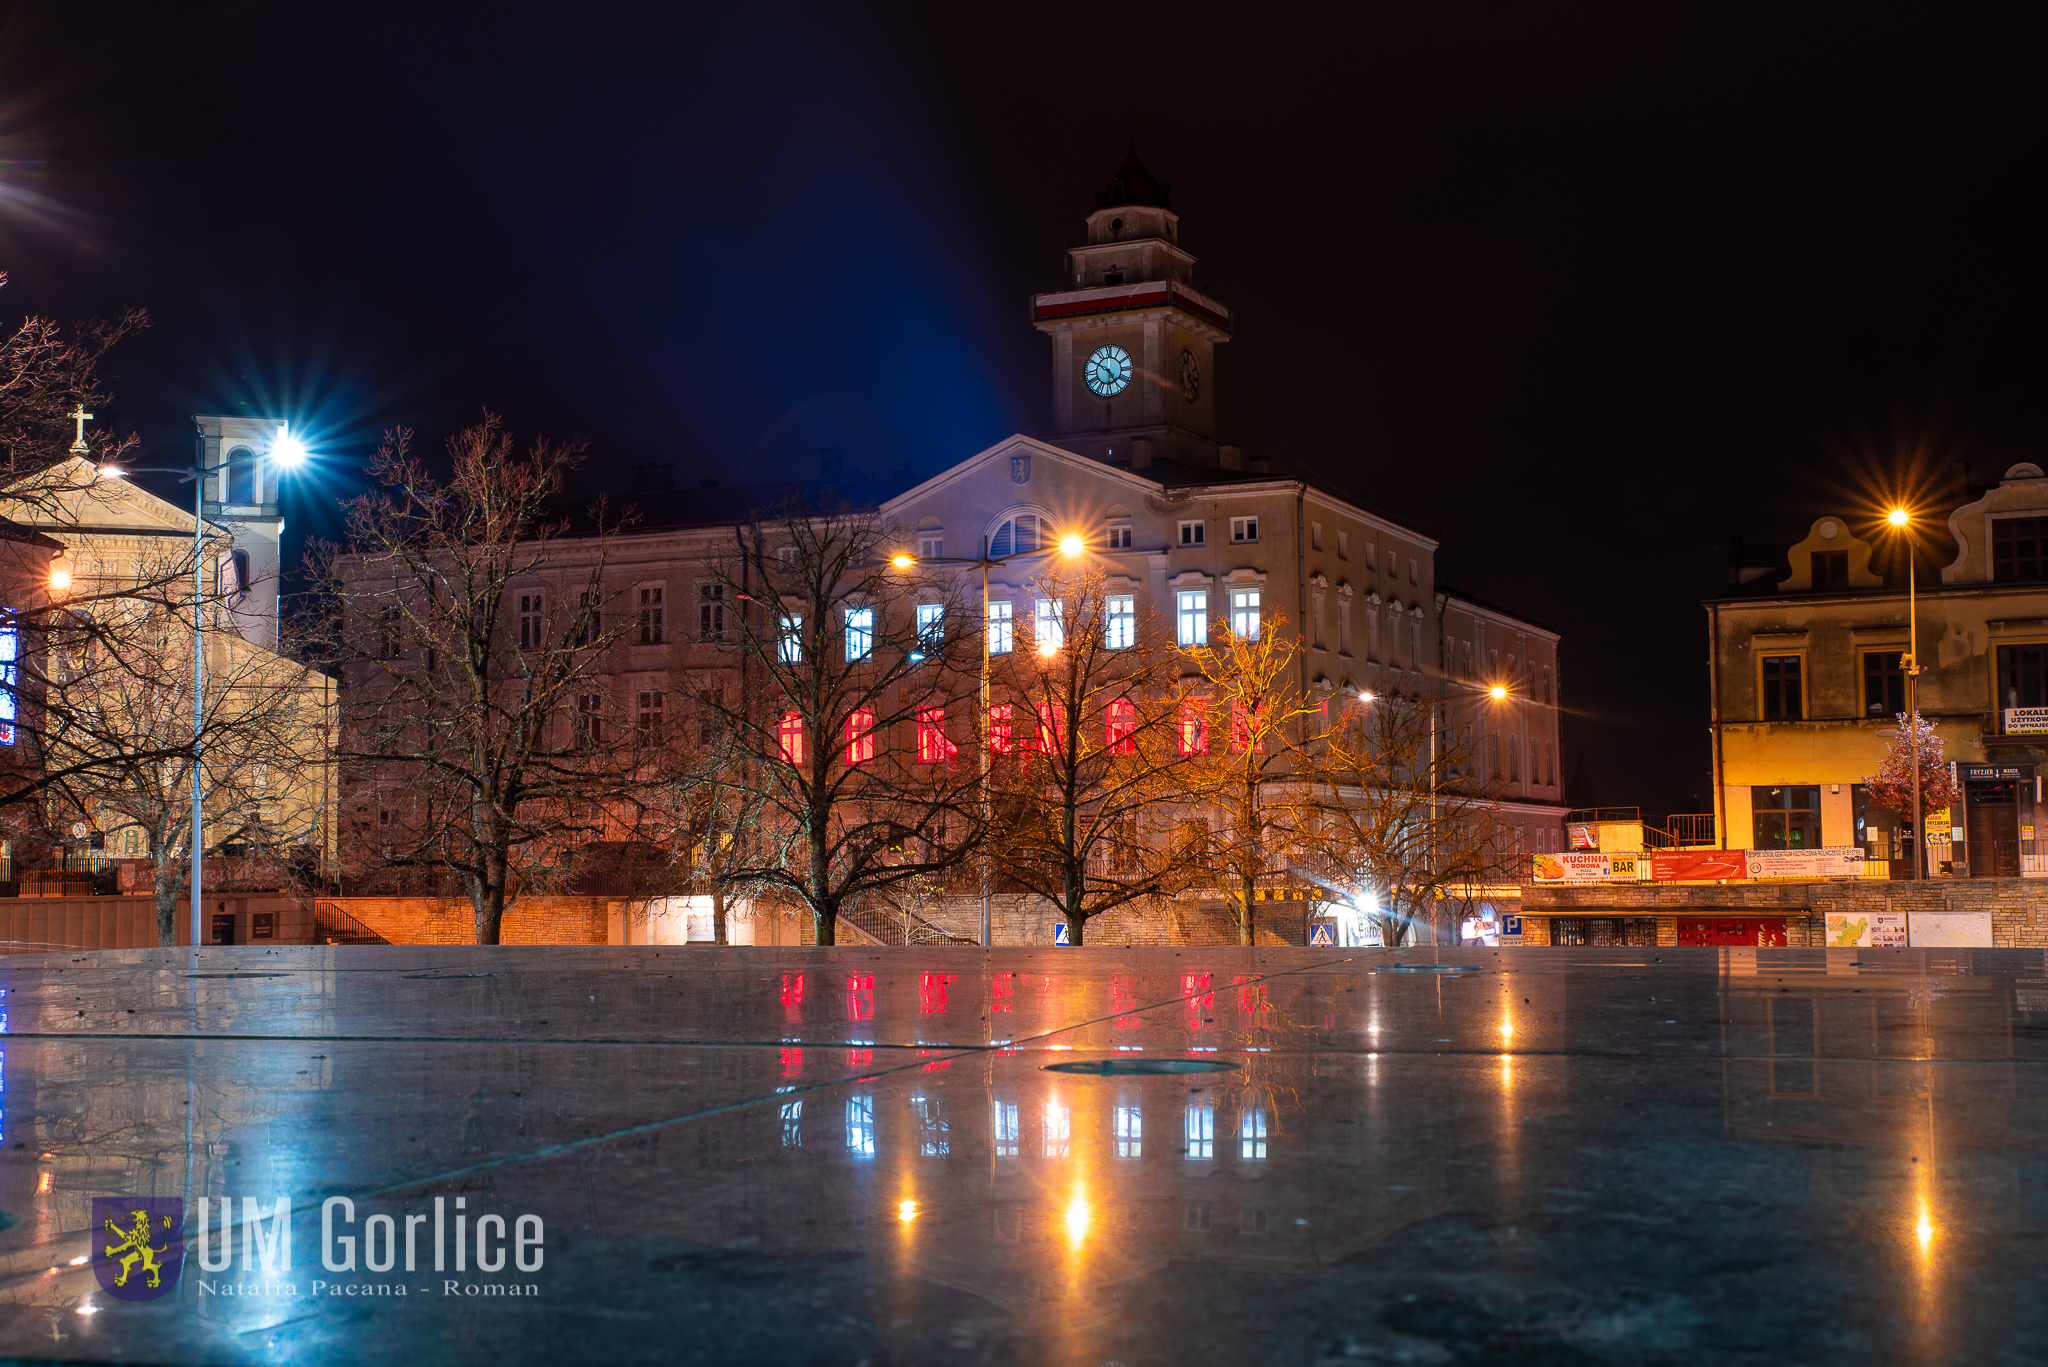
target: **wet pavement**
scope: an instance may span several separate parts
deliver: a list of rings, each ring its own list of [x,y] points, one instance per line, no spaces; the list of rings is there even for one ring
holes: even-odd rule
[[[6,957],[0,966],[0,1301],[0,1357],[167,1363],[451,1362],[1100,1364],[2037,1362],[2048,1356],[2048,967],[2040,950],[1489,950],[1399,953],[1315,950],[718,950],[698,948],[245,948]],[[148,1301],[146,1263],[109,1289],[136,1210],[147,1210],[160,1285]]]

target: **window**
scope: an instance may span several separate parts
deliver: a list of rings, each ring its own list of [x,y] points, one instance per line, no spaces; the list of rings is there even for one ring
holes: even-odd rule
[[[12,746],[17,743],[18,631],[13,613],[9,610],[0,609],[0,653],[0,745]]]
[[[1207,1201],[1188,1201],[1185,1206],[1184,1229],[1194,1232],[1207,1232],[1211,1227],[1211,1203]]]
[[[1369,541],[1365,545],[1365,562],[1369,570],[1376,570],[1376,544]]]
[[[1553,758],[1552,743],[1549,739],[1542,742],[1542,785],[1551,787],[1553,770]]]
[[[378,658],[389,660],[399,657],[401,645],[401,624],[400,609],[390,608],[378,615]]]
[[[1553,690],[1554,686],[1552,667],[1547,665],[1543,667],[1542,700],[1545,705],[1554,705],[1555,701]]]
[[[1999,645],[1997,653],[1998,677],[1998,695],[2002,709],[2048,706],[2048,644],[2031,643],[2012,645]],[[5,638],[0,638],[0,652],[12,659],[11,630]],[[12,666],[6,666],[10,682]]]
[[[1369,605],[1367,613],[1367,634],[1366,657],[1369,662],[1381,663],[1380,638],[1380,614]]]
[[[1408,561],[1408,577],[1411,585],[1419,585],[1418,561],[1411,557]]]
[[[1407,666],[1410,670],[1419,670],[1422,666],[1422,647],[1421,640],[1422,624],[1419,614],[1411,615],[1409,626]]]
[[[1263,1208],[1239,1207],[1239,1233],[1260,1236],[1266,1236],[1269,1231],[1269,1211]],[[1263,1158],[1263,1142],[1261,1156]]]
[[[643,691],[638,694],[637,720],[638,724],[637,739],[642,746],[650,746],[657,742],[663,725],[665,710],[665,694],[659,691]]]
[[[803,1103],[801,1098],[781,1103],[779,1113],[781,1143],[783,1147],[800,1147],[802,1142],[801,1122]]]
[[[638,615],[639,643],[643,645],[654,645],[663,643],[664,587],[659,585],[642,585],[638,590]]]
[[[928,560],[943,558],[943,538],[934,536],[927,537],[921,536],[917,541],[919,558]]]
[[[1847,552],[1843,551],[1810,552],[1812,586],[1816,589],[1836,587],[1846,587],[1848,583]]]
[[[1337,534],[1337,554],[1339,559],[1348,559],[1348,533],[1340,530]]]
[[[1004,601],[989,603],[987,624],[988,638],[988,650],[991,655],[1010,654],[1014,645],[1012,610],[1012,603]]]
[[[1519,751],[1516,733],[1508,733],[1506,746],[1508,765],[1507,779],[1511,782],[1519,782]]]
[[[578,696],[574,721],[576,741],[583,746],[593,746],[602,744],[601,696],[597,694],[583,694]]]
[[[1113,1135],[1115,1146],[1115,1156],[1119,1158],[1141,1158],[1142,1122],[1141,1108],[1136,1105],[1118,1105],[1113,1108]]]
[[[850,714],[847,723],[847,760],[849,764],[858,765],[872,760],[875,755],[875,712],[870,708],[861,708]]]
[[[848,1097],[846,1105],[846,1141],[849,1152],[858,1156],[873,1156],[876,1152],[876,1132],[874,1100],[871,1094]]]
[[[1257,589],[1235,589],[1230,591],[1231,629],[1233,634],[1244,640],[1257,640],[1260,633],[1260,617],[1261,591]]]
[[[1752,796],[1755,849],[1811,849],[1820,847],[1820,789],[1818,785],[1753,787]]]
[[[2048,576],[2048,522],[2048,518],[2001,518],[1993,521],[1993,578],[1998,581],[2017,581],[2038,580]]]
[[[1310,540],[1312,550],[1320,552],[1322,548],[1322,529],[1319,522],[1312,522]]]
[[[1901,715],[1906,711],[1905,696],[1905,681],[1902,652],[1866,652],[1863,657],[1865,712],[1868,717],[1889,718]]]
[[[1132,647],[1135,643],[1135,595],[1113,594],[1105,598],[1105,610],[1106,646],[1110,649],[1123,649]]]
[[[1118,698],[1109,702],[1105,710],[1105,745],[1108,752],[1114,754],[1135,754],[1137,750],[1134,734],[1138,723],[1138,714],[1134,703],[1129,698]]]
[[[1182,521],[1178,524],[1179,532],[1179,545],[1183,547],[1197,547],[1205,544],[1205,525],[1204,521]]]
[[[1214,1108],[1209,1106],[1188,1106],[1184,1114],[1184,1140],[1187,1158],[1192,1161],[1214,1159]]]
[[[845,632],[845,658],[849,663],[870,659],[873,650],[874,612],[873,607],[850,607],[844,610]]]
[[[801,664],[803,656],[802,628],[804,619],[798,614],[785,614],[780,617],[777,644],[777,663],[785,665]]]
[[[579,608],[575,642],[578,647],[587,646],[602,638],[601,609],[595,591],[584,591],[579,596]]]
[[[1106,541],[1107,550],[1127,550],[1133,547],[1133,529],[1128,526],[1113,526],[1108,529]]]
[[[1056,650],[1065,646],[1061,600],[1037,599],[1034,608],[1034,644],[1042,650],[1049,646]]]
[[[123,839],[123,854],[127,857],[136,857],[144,854],[140,830],[132,827],[124,832]]]
[[[724,639],[725,625],[725,609],[724,586],[720,584],[699,585],[699,639],[705,641],[718,641]]]
[[[778,548],[777,553],[777,559],[780,566],[785,570],[794,571],[798,566],[798,548],[793,546]]]
[[[1043,1156],[1049,1159],[1069,1157],[1070,1140],[1070,1113],[1069,1108],[1054,1101],[1048,1101],[1043,1110]]]
[[[230,452],[228,462],[226,503],[233,505],[253,505],[256,500],[255,482],[256,464],[254,454],[247,447],[237,447]]]
[[[990,751],[996,754],[1008,753],[1013,749],[1014,735],[1013,704],[991,704],[989,711],[989,729],[988,740]]]
[[[1240,1128],[1240,1159],[1252,1161],[1263,1161],[1267,1156],[1267,1117],[1263,1109],[1253,1108],[1242,1113]]]
[[[1198,647],[1206,644],[1207,630],[1207,592],[1202,590],[1178,592],[1177,597],[1177,643],[1183,647]]]
[[[911,1103],[919,1128],[919,1151],[921,1156],[945,1158],[950,1152],[949,1126],[944,1116],[942,1104],[938,1099],[921,1096],[913,1096]]]
[[[944,608],[942,604],[918,604],[915,608],[915,619],[917,647],[911,658],[921,660],[939,651],[944,639],[944,627],[943,620]]]
[[[1802,695],[1800,677],[1802,658],[1798,655],[1778,655],[1762,657],[1763,720],[1799,720],[1803,717]]]
[[[1036,748],[1043,753],[1056,753],[1061,749],[1063,740],[1062,715],[1050,700],[1036,704],[1037,733]]]
[[[995,558],[1036,551],[1045,544],[1041,521],[1035,514],[1020,514],[1001,523],[990,539],[988,554]]]
[[[792,710],[783,713],[778,722],[778,748],[780,757],[784,762],[794,765],[802,765],[805,761],[805,730],[803,718],[799,712]]]
[[[948,740],[945,730],[945,709],[941,706],[920,708],[917,715],[917,750],[919,763],[943,763],[957,753],[957,747]]]
[[[1234,703],[1232,710],[1232,725],[1231,748],[1234,753],[1263,752],[1263,732],[1260,713],[1257,709],[1246,709],[1242,703]]]
[[[1186,755],[1206,753],[1209,747],[1208,730],[1208,698],[1188,698],[1182,702],[1177,728],[1177,748],[1179,753]]]
[[[1258,517],[1232,517],[1231,522],[1231,540],[1233,544],[1257,542],[1259,538]]]
[[[1017,1104],[995,1101],[993,1105],[993,1134],[996,1157],[1018,1157],[1020,1134],[1019,1111]]]

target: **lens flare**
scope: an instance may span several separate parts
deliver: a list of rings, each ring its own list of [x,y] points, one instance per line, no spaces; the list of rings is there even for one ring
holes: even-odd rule
[[[1083,553],[1085,549],[1085,539],[1079,535],[1070,533],[1060,539],[1058,544],[1062,553],[1068,556],[1077,556]]]
[[[918,1204],[915,1200],[904,1200],[899,1205],[898,1219],[906,1224],[915,1220],[919,1215]]]
[[[1076,1196],[1064,1215],[1070,1242],[1077,1246],[1085,1239],[1091,1220],[1092,1210],[1085,1198]]]
[[[891,558],[891,564],[898,568],[908,568],[917,563],[914,557],[906,553],[899,553]]]

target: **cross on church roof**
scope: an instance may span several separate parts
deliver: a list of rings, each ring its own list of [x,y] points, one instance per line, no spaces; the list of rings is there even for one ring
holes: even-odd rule
[[[70,452],[75,455],[85,455],[89,449],[84,436],[83,426],[85,421],[93,419],[95,415],[84,411],[80,402],[72,415],[77,425],[76,437]]]

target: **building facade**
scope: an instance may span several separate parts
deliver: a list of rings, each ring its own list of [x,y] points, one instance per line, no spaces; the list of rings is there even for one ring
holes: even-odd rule
[[[1929,874],[1980,877],[2048,876],[2048,848],[2035,843],[2035,818],[2048,752],[2048,625],[2048,479],[2038,465],[2021,462],[1990,488],[1961,490],[1943,507],[1910,523],[1918,590],[1909,594],[1906,536],[1878,519],[1831,515],[1816,519],[1802,540],[1731,572],[1731,594],[1706,602],[1712,666],[1712,757],[1721,845],[1731,849],[1863,848],[1866,876],[1903,876],[1911,870],[1911,834],[1899,816],[1873,804],[1866,791],[1907,708],[1906,656],[1918,638],[1917,711],[1934,724],[1964,794],[1962,810],[1930,814],[1925,839]]]

